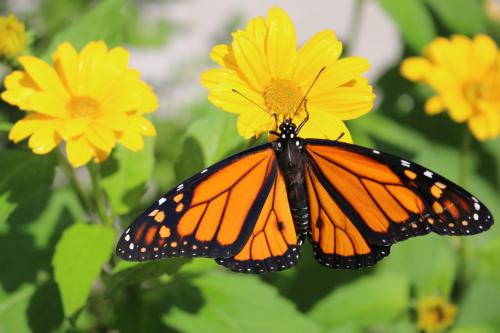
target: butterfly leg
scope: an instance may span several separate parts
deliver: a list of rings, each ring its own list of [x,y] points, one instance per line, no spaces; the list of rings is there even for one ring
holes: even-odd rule
[[[309,114],[307,108],[307,100],[308,102],[307,98],[304,102],[304,107],[306,114],[306,116],[301,123],[297,128],[295,135],[299,136],[298,135],[302,128],[307,122],[309,119]]]

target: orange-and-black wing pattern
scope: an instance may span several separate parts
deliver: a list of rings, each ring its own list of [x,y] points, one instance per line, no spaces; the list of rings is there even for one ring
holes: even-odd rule
[[[355,250],[364,249],[360,254],[368,251],[364,245],[370,246],[375,259],[379,259],[388,253],[389,246],[398,241],[433,231],[439,234],[450,235],[471,235],[487,230],[493,223],[493,219],[488,209],[477,199],[468,192],[439,175],[417,164],[374,150],[335,141],[308,139],[304,141],[309,163],[306,169],[311,215],[314,215],[315,204],[323,207],[323,215],[318,213],[316,218],[319,222],[311,221],[311,234],[313,243],[324,253],[331,253],[333,246],[338,246],[339,242],[321,240],[331,236],[331,227],[327,227],[329,220],[338,229],[353,230],[348,241],[344,241],[344,249],[349,242]],[[368,259],[356,262],[358,267],[373,264],[375,260]],[[329,198],[330,212],[325,207]],[[311,194],[314,189],[320,192],[314,192],[317,198]],[[323,233],[330,233],[324,237]]]
[[[283,177],[277,165],[273,170],[276,174],[271,190],[268,193],[264,204],[251,235],[243,249],[235,256],[228,258],[222,258],[216,259],[216,262],[229,268],[234,271],[258,273],[283,270],[291,267],[296,264],[300,256],[300,247],[302,244],[302,239],[298,239],[292,218],[285,183]]]
[[[240,153],[218,163],[194,176],[164,195],[133,222],[120,238],[116,251],[119,256],[127,260],[138,261],[168,257],[196,257],[230,258],[241,252],[250,237],[254,237],[254,230],[262,210],[266,207],[270,192],[276,188],[276,157],[269,143]]]

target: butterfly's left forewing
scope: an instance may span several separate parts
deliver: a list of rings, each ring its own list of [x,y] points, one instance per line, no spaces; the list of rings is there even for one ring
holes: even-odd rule
[[[276,162],[274,153],[270,145],[266,144],[243,152],[218,163],[194,176],[164,195],[141,215],[128,227],[119,240],[116,251],[119,256],[127,260],[139,261],[164,257],[183,256],[187,257],[200,256],[218,258],[224,258],[237,255],[244,247],[251,235],[260,213],[275,182]]]

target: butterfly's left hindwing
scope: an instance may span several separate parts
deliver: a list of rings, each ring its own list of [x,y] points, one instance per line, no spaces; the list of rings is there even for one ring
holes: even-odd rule
[[[218,258],[225,258],[237,255],[244,247],[252,232],[269,193],[275,182],[276,159],[270,144],[266,144],[243,152],[218,163],[194,176],[163,196],[132,223],[121,236],[116,249],[117,255],[127,260],[138,261],[167,257],[181,256],[188,257],[198,256]]]
[[[302,243],[302,239],[298,239],[291,213],[286,189],[284,179],[279,169],[276,165],[273,171],[275,175],[272,187],[268,194],[263,207],[251,235],[243,249],[235,256],[228,258],[220,258],[215,261],[235,271],[242,272],[260,273],[274,271],[280,271],[294,266],[297,262],[300,256],[300,247]]]

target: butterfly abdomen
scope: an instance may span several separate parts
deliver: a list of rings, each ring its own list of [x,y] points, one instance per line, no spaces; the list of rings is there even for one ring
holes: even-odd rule
[[[280,139],[274,146],[279,163],[279,166],[284,177],[290,208],[297,234],[302,234],[307,232],[309,227],[309,208],[307,203],[306,182],[305,184],[304,171],[305,161],[302,149],[301,139],[297,138]]]

